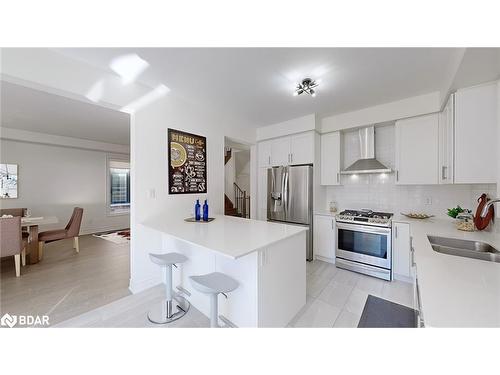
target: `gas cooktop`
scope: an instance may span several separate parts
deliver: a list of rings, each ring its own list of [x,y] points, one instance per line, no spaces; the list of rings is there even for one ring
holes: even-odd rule
[[[339,213],[336,218],[337,221],[344,222],[382,226],[391,227],[391,219],[393,215],[392,213],[378,212],[366,209],[361,210],[346,210]]]

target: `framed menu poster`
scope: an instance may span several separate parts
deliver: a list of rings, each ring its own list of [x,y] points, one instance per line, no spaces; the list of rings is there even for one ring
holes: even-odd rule
[[[169,194],[186,194],[207,193],[207,170],[206,147],[206,138],[202,136],[196,135],[173,129],[168,129],[168,142],[169,182]]]

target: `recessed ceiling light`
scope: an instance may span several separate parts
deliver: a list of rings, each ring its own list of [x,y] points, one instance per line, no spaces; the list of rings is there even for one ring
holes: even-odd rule
[[[149,63],[141,58],[136,54],[129,54],[125,55],[119,56],[112,60],[109,66],[116,73],[122,78],[122,83],[125,85],[134,82],[139,75],[149,66]]]
[[[309,78],[304,78],[301,83],[297,84],[297,85],[293,94],[295,96],[302,95],[300,94],[306,93],[314,97],[316,96],[316,91],[314,90],[319,84],[318,82]]]

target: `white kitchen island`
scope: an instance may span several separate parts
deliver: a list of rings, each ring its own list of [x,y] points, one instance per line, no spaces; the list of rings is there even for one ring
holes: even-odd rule
[[[192,286],[188,276],[204,274],[215,271],[225,273],[239,282],[239,287],[228,295],[227,300],[223,295],[219,295],[219,313],[239,327],[285,327],[306,303],[306,228],[297,226],[219,215],[214,221],[207,223],[195,223],[185,222],[183,218],[161,217],[153,218],[142,223],[146,227],[161,232],[163,240],[161,252],[181,252],[190,259],[173,270],[173,285],[182,287],[191,293],[188,299],[193,306],[209,317],[209,296],[196,291]]]

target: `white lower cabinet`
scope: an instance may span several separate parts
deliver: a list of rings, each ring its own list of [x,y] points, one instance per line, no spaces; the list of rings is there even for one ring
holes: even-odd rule
[[[410,225],[406,223],[393,222],[393,240],[392,245],[393,267],[393,274],[396,279],[402,279],[405,281],[410,281],[411,277],[411,264],[410,253],[411,249],[410,236]]]
[[[335,220],[333,216],[327,215],[314,215],[313,232],[313,241],[314,257],[333,263],[335,262],[335,248],[336,244]]]

